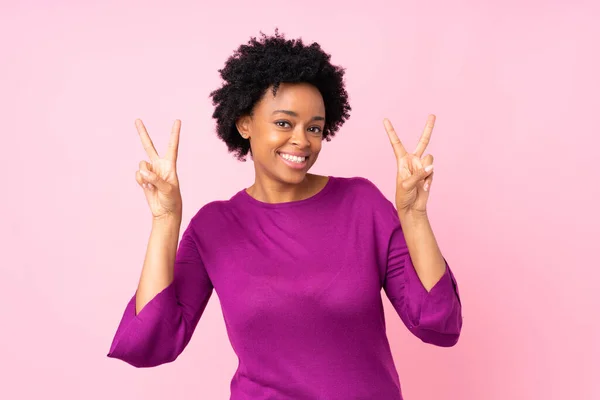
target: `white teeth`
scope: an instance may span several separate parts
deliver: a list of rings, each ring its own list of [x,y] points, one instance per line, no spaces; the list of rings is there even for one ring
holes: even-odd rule
[[[297,163],[303,163],[306,159],[306,157],[301,157],[280,153],[281,157],[289,161],[290,161]]]

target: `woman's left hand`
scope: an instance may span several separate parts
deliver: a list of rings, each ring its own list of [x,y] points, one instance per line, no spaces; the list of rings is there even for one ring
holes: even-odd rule
[[[384,119],[384,125],[387,132],[395,154],[397,162],[396,207],[399,215],[421,214],[425,214],[427,202],[433,177],[433,156],[429,154],[422,156],[430,140],[435,121],[435,115],[429,115],[424,129],[415,151],[412,153],[408,153],[402,144],[391,123],[388,119]]]

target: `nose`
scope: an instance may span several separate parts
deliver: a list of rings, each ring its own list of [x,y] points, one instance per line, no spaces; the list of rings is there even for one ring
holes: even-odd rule
[[[296,146],[300,148],[305,148],[310,146],[310,142],[307,137],[304,127],[299,124],[295,127],[297,128],[293,130],[293,133],[291,139],[291,143]]]

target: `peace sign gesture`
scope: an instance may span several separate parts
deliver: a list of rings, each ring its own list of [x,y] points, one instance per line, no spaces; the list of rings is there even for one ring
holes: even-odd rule
[[[172,128],[170,139],[167,151],[164,157],[160,158],[147,131],[142,121],[138,119],[135,124],[144,148],[150,160],[151,161],[140,161],[139,165],[139,169],[136,173],[136,180],[143,189],[147,201],[154,219],[170,216],[181,218],[182,208],[182,202],[177,174],[176,167],[181,121],[176,120]]]
[[[430,187],[433,177],[433,156],[429,154],[423,157],[423,154],[430,141],[431,134],[435,123],[435,115],[429,115],[423,132],[417,146],[416,150],[412,153],[408,153],[405,149],[397,135],[391,123],[388,119],[384,119],[384,125],[393,148],[397,162],[396,207],[398,212],[405,215],[412,212],[416,212],[425,213]]]

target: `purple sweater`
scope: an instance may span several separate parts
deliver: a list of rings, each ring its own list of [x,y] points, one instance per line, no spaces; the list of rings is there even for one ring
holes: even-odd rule
[[[219,298],[230,342],[239,359],[239,366],[231,382],[231,400],[288,399],[353,399],[402,400],[399,379],[387,339],[381,292],[382,288],[407,328],[422,341],[440,346],[452,346],[457,342],[462,326],[461,307],[456,282],[448,264],[443,276],[428,293],[422,285],[413,267],[395,208],[370,181],[363,178],[330,178],[324,189],[309,199],[285,203],[271,204],[258,201],[242,190],[227,201],[215,201],[201,208],[191,220],[180,241],[174,269],[174,281],[135,315],[135,294],[127,305],[108,354],[137,367],[150,367],[174,361],[188,344],[214,289]]]

